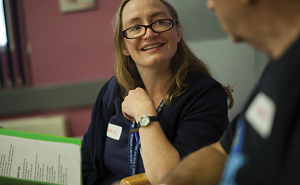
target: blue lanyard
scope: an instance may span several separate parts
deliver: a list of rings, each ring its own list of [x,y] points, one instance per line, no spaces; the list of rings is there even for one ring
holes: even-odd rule
[[[133,133],[129,132],[128,145],[128,153],[129,161],[130,175],[136,175],[137,170],[138,152],[140,148],[141,144],[140,139],[137,131]],[[160,113],[163,108],[164,108],[165,104],[163,100],[162,100],[160,104],[157,109],[157,113]],[[134,121],[132,121],[130,125],[130,130],[135,129],[136,125],[136,122]],[[134,137],[136,141],[135,147],[134,144]]]
[[[241,116],[238,120],[236,128],[235,137],[233,141],[232,146],[230,153],[238,153],[242,151],[243,144],[244,140],[244,134],[245,130],[244,125],[244,121],[242,117]]]
[[[244,120],[245,119],[240,116],[237,123],[235,135],[229,155],[229,156],[226,162],[221,181],[220,181],[219,185],[237,185],[235,178],[238,171],[245,163],[246,159],[245,155],[242,152],[245,130]]]

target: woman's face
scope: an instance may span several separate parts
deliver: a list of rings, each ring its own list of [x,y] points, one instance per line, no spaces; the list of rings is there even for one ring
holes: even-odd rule
[[[159,33],[155,33],[148,27],[144,36],[134,39],[128,39],[124,38],[124,43],[122,43],[122,50],[123,54],[127,56],[131,56],[141,73],[141,69],[152,67],[151,68],[165,69],[169,69],[170,63],[171,58],[175,55],[177,48],[177,43],[181,40],[181,35],[180,30],[176,23],[172,29],[165,32]],[[125,6],[122,13],[122,30],[129,28],[136,25],[148,25],[158,20],[163,19],[172,19],[172,17],[168,11],[167,7],[159,0],[130,0]]]

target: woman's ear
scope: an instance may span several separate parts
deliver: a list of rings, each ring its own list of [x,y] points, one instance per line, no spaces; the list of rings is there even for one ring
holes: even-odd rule
[[[130,54],[124,42],[121,42],[122,53],[126,56],[130,56]]]
[[[181,39],[181,27],[179,24],[177,27],[176,25],[177,33],[177,43],[179,43]]]

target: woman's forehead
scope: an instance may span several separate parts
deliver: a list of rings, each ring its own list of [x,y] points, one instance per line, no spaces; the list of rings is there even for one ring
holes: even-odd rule
[[[122,12],[122,22],[124,26],[131,23],[131,22],[145,19],[149,19],[154,18],[158,16],[162,16],[166,18],[172,18],[169,12],[167,7],[159,0],[130,0],[125,6]]]

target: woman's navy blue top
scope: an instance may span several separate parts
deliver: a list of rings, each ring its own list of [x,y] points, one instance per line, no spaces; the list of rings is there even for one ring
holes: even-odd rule
[[[188,90],[179,96],[173,98],[170,106],[166,106],[159,115],[159,122],[167,138],[177,150],[182,158],[202,147],[218,141],[221,136],[228,125],[227,95],[221,84],[220,84],[212,78],[204,75],[194,73],[187,76],[187,81],[189,85]],[[130,122],[124,118],[121,109],[122,100],[119,95],[113,100],[113,91],[116,84],[114,76],[103,86],[98,96],[94,106],[90,125],[88,130],[84,137],[82,144],[82,158],[83,184],[94,184],[109,185],[113,182],[121,179],[130,175],[128,157],[128,139]],[[116,126],[121,129],[120,138],[112,138],[107,136],[108,124]],[[137,173],[143,173],[144,169],[142,157],[139,157]],[[111,116],[110,109],[111,100],[115,103],[116,114]]]

